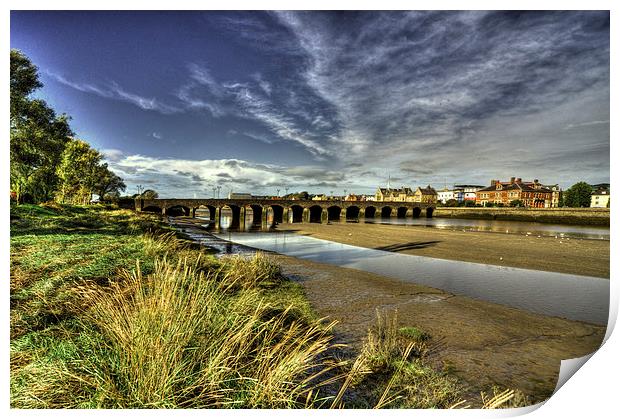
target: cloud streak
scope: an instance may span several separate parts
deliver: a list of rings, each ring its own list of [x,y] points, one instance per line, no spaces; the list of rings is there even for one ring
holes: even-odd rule
[[[151,111],[155,111],[164,114],[171,114],[181,112],[182,109],[162,102],[154,98],[148,98],[128,91],[124,89],[115,82],[109,83],[108,85],[102,86],[86,83],[80,83],[68,80],[67,78],[52,72],[45,72],[51,77],[58,82],[73,89],[86,93],[94,94],[101,97],[126,102],[132,104],[144,110]]]

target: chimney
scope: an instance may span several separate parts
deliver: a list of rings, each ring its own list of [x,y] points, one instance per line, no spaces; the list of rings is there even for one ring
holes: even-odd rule
[[[519,184],[522,183],[522,178],[517,178],[515,182]]]
[[[511,185],[515,183],[515,177],[511,177],[510,179],[510,183]]]
[[[499,180],[492,179],[491,182],[491,186],[495,186],[498,181]]]

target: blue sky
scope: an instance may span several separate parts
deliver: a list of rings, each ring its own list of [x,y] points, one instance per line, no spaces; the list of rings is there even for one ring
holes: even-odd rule
[[[491,178],[507,179],[512,176],[569,186],[577,181],[609,182],[609,12],[600,12],[194,12],[11,12],[11,47],[21,49],[38,66],[44,87],[37,93],[59,112],[71,114],[73,131],[104,153],[108,163],[128,184],[128,193],[135,193],[137,183],[169,197],[211,196],[214,185],[232,191],[271,194],[305,190],[316,193],[372,192],[390,176],[394,185],[443,187],[455,183],[488,184]]]

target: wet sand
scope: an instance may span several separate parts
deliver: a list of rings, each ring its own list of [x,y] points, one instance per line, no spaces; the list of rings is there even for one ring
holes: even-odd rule
[[[300,234],[366,248],[379,249],[414,255],[539,270],[609,278],[610,274],[610,242],[602,240],[572,239],[564,239],[489,232],[458,231],[416,226],[388,225],[357,223],[341,223],[323,224],[309,223],[299,224],[280,224],[277,229],[281,231],[290,231]]]
[[[441,342],[440,349],[433,359],[437,367],[447,369],[457,376],[469,389],[470,401],[478,399],[480,391],[489,391],[493,385],[521,390],[535,402],[543,401],[551,395],[557,383],[561,360],[583,356],[599,348],[605,333],[605,327],[535,314],[520,310],[447,293],[440,290],[352,269],[337,267],[281,255],[273,255],[286,276],[301,281],[308,298],[318,315],[339,321],[335,331],[338,340],[359,348],[369,328],[375,324],[377,310],[397,311],[399,326],[415,326],[431,334],[433,342]]]

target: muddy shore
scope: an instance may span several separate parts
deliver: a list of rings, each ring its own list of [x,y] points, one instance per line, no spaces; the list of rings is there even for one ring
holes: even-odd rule
[[[361,271],[308,261],[281,255],[273,255],[285,275],[302,283],[309,300],[319,316],[339,321],[336,328],[337,340],[359,348],[368,330],[375,324],[377,310],[397,313],[399,326],[415,326],[431,334],[433,342],[441,343],[435,358],[436,367],[454,373],[469,389],[470,400],[478,399],[481,391],[489,391],[493,385],[521,390],[535,403],[547,399],[552,393],[557,383],[561,360],[584,356],[599,348],[605,333],[605,327],[530,313],[525,311],[454,295],[435,289]]]
[[[353,223],[343,223],[323,224],[306,223],[302,224],[281,224],[276,228],[281,231],[287,231],[356,246],[422,256],[539,270],[609,278],[610,274],[610,242],[602,240],[568,239],[487,232],[445,230],[420,226],[411,226]]]

